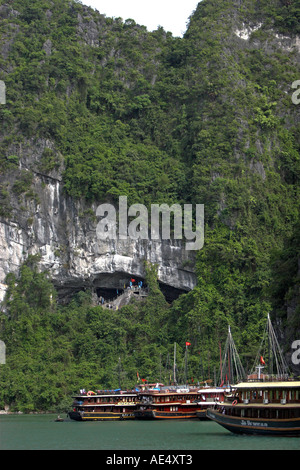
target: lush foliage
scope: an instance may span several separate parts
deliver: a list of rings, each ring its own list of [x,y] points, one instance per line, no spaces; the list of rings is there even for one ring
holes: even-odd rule
[[[0,34],[4,52],[0,58],[0,79],[6,80],[8,105],[0,108],[1,134],[0,145],[0,217],[11,218],[14,209],[12,195],[38,203],[33,189],[34,171],[49,175],[60,172],[68,195],[90,201],[114,201],[121,195],[127,195],[130,203],[200,203],[205,205],[206,230],[204,248],[198,253],[196,266],[198,286],[169,306],[158,289],[154,273],[149,269],[150,295],[144,303],[131,304],[116,313],[92,306],[86,293],[79,294],[67,307],[58,306],[49,280],[29,261],[22,267],[19,277],[9,276],[6,314],[2,316],[1,335],[8,348],[7,366],[0,366],[4,384],[1,390],[0,407],[8,403],[19,409],[50,409],[80,387],[100,387],[133,386],[137,373],[152,380],[168,380],[174,342],[178,343],[178,365],[183,361],[185,340],[191,341],[189,377],[198,380],[212,378],[219,361],[219,346],[224,344],[229,323],[246,368],[254,357],[267,312],[271,311],[277,327],[281,329],[287,351],[293,334],[300,332],[299,311],[295,305],[299,299],[298,259],[299,233],[299,158],[300,142],[299,111],[291,99],[291,84],[300,78],[299,55],[291,45],[299,31],[299,2],[294,0],[246,1],[202,0],[194,12],[184,38],[175,38],[161,28],[151,33],[133,21],[107,18],[77,3],[59,0],[13,0],[13,12],[9,2],[2,2]],[[24,171],[19,167],[22,145],[31,141],[42,141],[46,146],[39,162]],[[236,33],[249,25],[249,40],[243,41]]]
[[[149,288],[149,296],[141,303],[135,301],[119,310],[113,310],[92,306],[89,292],[80,292],[65,308],[56,304],[54,288],[46,274],[37,272],[37,260],[31,258],[22,266],[18,280],[13,274],[7,277],[8,288],[6,302],[7,314],[1,315],[1,337],[7,346],[6,354],[7,360],[5,365],[0,365],[1,375],[0,408],[9,403],[12,409],[26,411],[37,410],[58,410],[70,404],[71,394],[77,392],[80,388],[93,389],[100,388],[133,387],[138,381],[138,375],[150,381],[164,380],[167,384],[173,376],[172,370],[174,330],[169,312],[169,307],[158,287],[155,266],[149,266],[146,280]],[[184,372],[181,367],[184,359],[184,343],[178,346],[177,358],[178,362],[178,378],[183,380]],[[195,379],[200,380],[204,371],[197,370],[197,363],[193,359],[194,368],[188,372],[190,377],[194,374]]]

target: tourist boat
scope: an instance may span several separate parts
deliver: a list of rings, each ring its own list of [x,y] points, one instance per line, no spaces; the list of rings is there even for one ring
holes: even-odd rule
[[[190,419],[197,418],[196,413],[200,406],[196,403],[200,400],[200,395],[197,390],[198,387],[185,385],[177,386],[176,373],[176,343],[174,343],[174,348],[173,381],[174,385],[166,386],[160,383],[143,385],[138,393],[137,403],[137,407],[134,413],[136,419]],[[187,350],[190,343],[186,341],[185,361],[186,365],[185,376],[187,371]]]
[[[150,386],[149,388],[145,388],[138,393],[137,403],[137,407],[134,413],[136,419],[195,419],[206,419],[205,412],[208,407],[213,405],[222,401],[224,397],[224,389],[220,388],[215,388],[199,389],[199,387],[191,386]]]
[[[190,388],[174,386],[164,387],[152,387],[141,390],[138,394],[137,407],[134,413],[135,419],[190,419],[197,418],[197,411],[199,408],[198,402],[201,397],[197,390],[197,387],[190,389]]]
[[[134,411],[136,408],[137,391],[110,390],[106,391],[97,391],[97,392],[91,391],[87,392],[81,391],[78,395],[74,396],[73,410],[68,413],[70,419],[78,421],[90,421],[119,420],[134,419]]]
[[[269,435],[286,436],[300,436],[300,380],[289,380],[290,374],[282,354],[268,315],[267,328],[267,334],[269,373],[262,373],[266,363],[264,356],[258,355],[259,363],[256,367],[256,372],[249,375],[246,381],[235,384],[234,392],[230,397],[226,397],[223,403],[207,410],[206,414],[208,418],[218,423],[233,433]],[[276,374],[273,375],[272,364],[276,364]],[[258,357],[255,362],[257,365]]]
[[[210,419],[206,416],[206,412],[209,408],[213,408],[217,405],[224,402],[225,398],[225,394],[230,393],[230,388],[226,389],[222,387],[208,387],[197,390],[200,395],[200,401],[197,402],[198,406],[198,410],[196,411],[196,415],[199,419],[204,420]]]
[[[201,399],[198,403],[199,409],[197,412],[197,417],[202,420],[208,419],[206,411],[211,408],[213,408],[219,404],[224,402],[226,394],[227,398],[232,393],[233,387],[231,384],[241,378],[245,378],[245,373],[238,354],[231,332],[230,325],[228,331],[223,358],[222,360],[221,348],[220,350],[220,376],[219,380],[220,386],[216,387],[210,387],[206,384],[203,388],[198,391],[201,395]]]
[[[260,381],[256,382],[245,382],[236,385],[233,399],[226,400],[215,408],[209,408],[206,413],[208,418],[214,420],[225,428],[234,433],[274,435],[283,436],[300,436],[300,381],[279,381],[269,382]]]
[[[191,385],[178,385],[176,379],[176,342],[174,345],[173,383],[176,385],[168,386],[163,386],[163,384],[150,384],[142,387],[138,394],[137,403],[137,407],[134,413],[136,419],[207,419],[206,410],[214,405],[223,401],[225,393],[229,393],[229,385],[227,389],[223,388],[223,384],[219,387],[212,387],[207,384],[212,380],[204,381],[205,385],[199,389],[199,386]],[[190,343],[186,341],[185,362],[185,377],[187,377],[187,353]],[[230,342],[228,346],[226,343],[226,351],[231,345],[231,350],[234,346],[229,328],[229,334]]]

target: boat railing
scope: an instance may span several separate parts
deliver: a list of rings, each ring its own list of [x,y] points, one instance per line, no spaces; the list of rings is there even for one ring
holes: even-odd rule
[[[117,402],[114,404],[119,405],[126,406],[130,405],[134,405],[137,403],[133,401],[122,401],[122,400]]]
[[[81,401],[75,400],[73,403],[74,406],[79,406],[83,405],[83,401]]]
[[[262,374],[260,377],[256,374],[252,374],[247,377],[247,382],[273,382],[288,381],[292,381],[295,379],[287,374],[281,374],[283,375],[275,374],[277,375]]]
[[[102,395],[100,396],[115,395],[121,395],[132,394],[130,395],[136,394],[136,396],[138,392],[135,390],[97,390],[93,392],[80,392],[79,395],[80,397],[85,398],[89,398],[93,396],[97,396]]]

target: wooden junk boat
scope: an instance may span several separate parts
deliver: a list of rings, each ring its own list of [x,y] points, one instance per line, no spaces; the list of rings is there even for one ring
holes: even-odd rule
[[[200,395],[200,399],[197,404],[198,404],[198,408],[196,412],[196,415],[199,419],[204,420],[209,419],[206,414],[206,413],[209,408],[213,408],[217,405],[224,402],[226,392],[228,394],[230,390],[220,387],[204,387],[206,388],[199,389],[198,392]]]
[[[214,420],[225,428],[234,433],[294,436],[300,436],[300,381],[284,381],[264,382],[258,381],[256,382],[247,382],[236,385],[234,400],[226,401],[217,407],[208,409],[206,413],[208,418]]]
[[[204,389],[200,389],[194,386],[169,386],[157,385],[153,387],[146,388],[138,393],[137,406],[134,415],[136,419],[162,419],[206,419],[206,410],[209,406],[213,406],[217,402],[223,401],[225,392],[223,388],[214,388],[208,387]]]
[[[220,377],[219,379],[220,385],[214,388],[206,386],[199,390],[198,391],[201,397],[200,401],[198,401],[199,409],[196,416],[200,419],[209,419],[207,416],[207,410],[215,407],[223,403],[226,395],[228,397],[232,395],[232,384],[246,376],[238,354],[229,325],[228,329],[228,333],[226,341],[223,359],[222,360],[220,351]]]
[[[187,384],[187,382],[183,385],[178,385],[176,378],[176,343],[174,343],[173,385],[165,386],[159,383],[142,387],[138,394],[137,407],[134,412],[135,418],[144,420],[149,419],[158,419],[162,420],[171,419],[206,419],[205,412],[208,406],[212,406],[217,401],[222,401],[224,398],[224,388],[205,388],[205,393],[203,390],[199,390],[199,386],[191,385]],[[187,364],[187,346],[191,344],[186,341],[186,366]],[[205,400],[205,405],[201,404]],[[207,390],[211,390],[211,393]]]
[[[106,391],[90,391],[88,392],[82,391],[77,395],[73,397],[73,410],[68,413],[70,419],[78,421],[90,421],[119,420],[134,419],[134,411],[136,407],[137,392],[133,391],[129,392],[120,390],[108,390]]]
[[[300,436],[300,380],[289,380],[288,369],[281,352],[270,320],[268,315],[267,329],[269,350],[268,355],[269,363],[276,364],[277,374],[270,373],[266,374],[262,373],[265,363],[264,356],[260,355],[256,360],[255,364],[260,363],[256,367],[256,372],[251,374],[246,381],[237,384],[234,388],[234,393],[221,404],[207,410],[207,417],[234,433],[285,436]]]

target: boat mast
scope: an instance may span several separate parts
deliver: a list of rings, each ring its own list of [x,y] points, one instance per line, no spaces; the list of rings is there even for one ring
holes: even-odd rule
[[[257,368],[257,363],[263,361],[263,365],[266,359],[268,362],[268,370],[269,374],[284,378],[289,375],[289,369],[285,360],[277,339],[275,332],[270,319],[270,315],[268,313],[266,327],[258,353],[256,357],[253,369]],[[273,362],[276,370],[274,375],[273,367]]]
[[[173,375],[174,385],[176,385],[177,384],[176,379],[176,342],[174,342],[174,353],[173,370]]]
[[[225,346],[225,349],[223,363],[221,367],[221,384],[225,379],[230,385],[236,383],[234,382],[239,382],[245,379],[246,375],[244,369],[242,365],[231,333],[230,325],[228,328],[228,334]]]
[[[118,367],[118,376],[119,386],[120,390],[122,388],[121,385],[121,359],[119,356]]]
[[[220,359],[220,376],[221,376],[220,380],[221,384],[223,382],[222,369],[222,354],[221,347],[221,343],[219,343]]]
[[[186,344],[185,357],[185,384],[187,384],[187,357],[188,351],[188,347]]]

